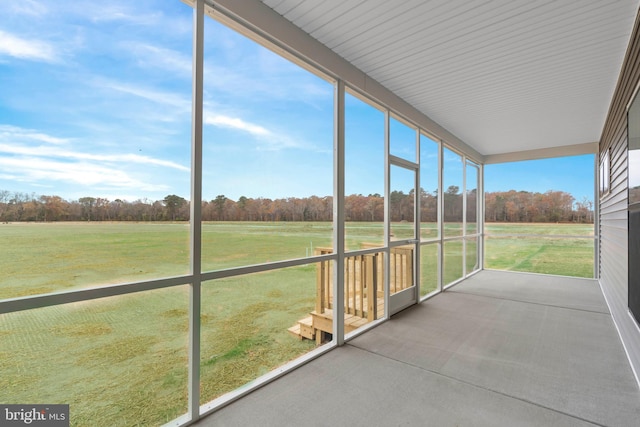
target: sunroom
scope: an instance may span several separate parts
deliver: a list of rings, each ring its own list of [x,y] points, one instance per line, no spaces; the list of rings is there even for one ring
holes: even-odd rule
[[[167,195],[162,203],[128,202],[125,193],[78,199],[77,212],[84,224],[52,221],[51,198],[41,200],[43,217],[4,220],[0,235],[25,242],[26,257],[47,258],[31,271],[6,270],[0,307],[3,378],[0,404],[68,404],[71,425],[588,425],[634,425],[639,417],[640,313],[640,220],[634,215],[637,166],[633,151],[640,146],[638,1],[537,2],[515,1],[442,1],[184,0],[156,13],[151,4],[141,3],[149,13],[135,20],[116,7],[94,17],[104,39],[131,55],[121,74],[105,72],[91,81],[139,110],[140,118],[120,122],[149,137],[126,156],[114,156],[110,139],[83,156],[88,160],[149,162],[181,171],[175,198]],[[23,139],[43,139],[36,119],[27,127],[7,120],[2,125],[4,153],[24,156]],[[86,257],[74,265],[66,240],[86,243],[98,234],[103,244],[84,247]],[[156,44],[117,38],[116,31],[129,35],[151,28]],[[172,70],[183,80],[169,92],[151,91],[152,85],[172,78]],[[152,160],[154,145],[168,145],[174,157],[169,160]],[[164,38],[156,17],[165,14],[167,31],[181,34],[179,40]],[[161,132],[141,119],[145,114],[158,123],[174,125],[173,132]],[[574,179],[590,190],[586,197],[569,195]],[[129,74],[156,66],[143,84]],[[3,252],[10,263],[25,255],[12,246]],[[230,74],[218,57],[237,63],[238,74]],[[54,271],[68,275],[56,285],[45,281]],[[105,278],[103,265],[121,263],[128,262]],[[132,100],[162,105],[164,115]],[[145,241],[131,238],[144,224]],[[154,195],[157,188],[140,183],[140,189]],[[129,135],[118,128],[111,140]],[[154,209],[164,209],[162,220],[156,220]],[[154,175],[162,192],[162,171]]]

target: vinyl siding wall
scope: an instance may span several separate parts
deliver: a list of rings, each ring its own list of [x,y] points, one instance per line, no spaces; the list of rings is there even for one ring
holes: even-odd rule
[[[637,16],[627,52],[599,145],[600,159],[608,150],[610,158],[610,193],[601,196],[599,225],[600,237],[600,251],[599,255],[600,283],[618,328],[637,378],[640,373],[640,330],[628,311],[628,245],[627,206],[628,202],[627,129],[627,107],[640,80],[640,45],[639,20]]]

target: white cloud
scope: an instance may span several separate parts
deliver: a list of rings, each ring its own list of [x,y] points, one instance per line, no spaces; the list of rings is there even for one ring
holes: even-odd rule
[[[64,162],[34,157],[20,157],[0,158],[0,168],[14,172],[14,179],[18,181],[37,183],[70,183],[75,185],[88,186],[96,188],[127,189],[150,191],[166,191],[170,187],[160,184],[152,184],[140,181],[124,171],[89,162]]]
[[[36,141],[59,145],[68,143],[71,140],[51,136],[40,132],[9,125],[0,125],[0,141],[5,141],[9,140],[16,141]]]
[[[87,7],[87,5],[81,5],[78,11],[87,14],[90,20],[97,23],[102,22],[124,22],[139,25],[149,25],[157,23],[161,13],[154,13],[150,10],[135,10],[135,4],[131,4],[132,2],[117,3],[112,0],[109,2],[103,2],[100,7]]]
[[[239,118],[230,116],[205,112],[204,115],[204,124],[218,127],[232,129],[248,133],[256,138],[259,145],[255,148],[259,150],[275,151],[290,148],[302,148],[311,149],[312,147],[307,146],[303,143],[299,142],[282,132],[273,131],[257,124],[251,123]]]
[[[63,150],[53,147],[39,146],[29,147],[4,144],[0,144],[0,153],[4,153],[16,155],[21,155],[45,157],[53,157],[66,159],[83,160],[87,160],[112,163],[131,163],[161,166],[189,172],[189,168],[174,162],[135,154],[95,154]]]
[[[160,159],[132,153],[110,154],[90,153],[71,150],[67,146],[72,140],[52,136],[33,130],[7,125],[0,125],[0,152],[16,156],[39,157],[50,157],[68,160],[87,160],[97,162],[120,164],[132,164],[155,165],[188,172],[190,168],[169,160]],[[48,145],[33,145],[44,141]]]
[[[205,113],[204,119],[204,123],[207,124],[219,127],[228,128],[244,131],[256,136],[270,136],[273,134],[264,127],[247,122],[239,118],[237,118],[209,113]]]
[[[54,62],[58,59],[54,47],[50,44],[46,42],[38,40],[28,40],[0,30],[0,56],[5,55],[21,59],[50,62]]]
[[[187,77],[191,77],[192,65],[191,57],[183,53],[177,51],[156,46],[150,44],[138,43],[127,43],[124,48],[131,52],[138,60],[140,64],[153,68],[157,68],[180,73]]]
[[[26,156],[24,157],[0,157],[0,168],[9,174],[13,174],[13,179],[17,181],[41,183],[64,182],[100,188],[108,188],[131,189],[149,191],[164,191],[169,188],[165,185],[149,184],[136,179],[124,171],[89,162],[67,162]]]
[[[186,111],[191,111],[191,103],[189,99],[174,93],[142,88],[143,87],[129,85],[110,81],[100,80],[95,82],[96,86],[109,88],[120,92],[129,94],[161,104],[172,106],[178,109],[178,112],[182,113]]]

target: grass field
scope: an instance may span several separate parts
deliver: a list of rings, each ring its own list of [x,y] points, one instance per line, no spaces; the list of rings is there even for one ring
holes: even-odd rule
[[[188,285],[172,288],[0,315],[0,403],[70,403],[72,426],[158,425],[174,419],[187,411],[187,367]],[[184,274],[188,271],[188,228],[185,224],[63,223],[55,224],[0,224],[0,272],[0,299],[112,283]],[[315,347],[313,342],[293,339],[285,330],[313,309],[315,298],[316,265],[302,266],[223,279],[202,284],[201,404],[234,389]],[[323,223],[228,223],[203,225],[203,269],[208,270],[303,257],[318,247],[331,245],[331,225]],[[489,225],[489,233],[536,234],[536,238],[491,237],[486,241],[486,261],[489,268],[542,272],[590,277],[593,269],[593,240],[544,237],[551,235],[589,235],[594,228],[587,226]],[[475,239],[466,240],[467,258],[462,259],[462,241],[446,241],[443,278],[446,284],[462,276],[464,262],[469,272],[475,264]],[[347,247],[355,250],[364,243],[382,243],[381,224],[348,224]],[[436,288],[438,244],[423,245],[421,255],[423,295]],[[432,225],[422,233],[433,237]],[[394,230],[401,230],[408,225],[399,223]]]
[[[485,268],[562,275],[589,278],[593,277],[594,261],[594,255],[593,224],[504,224],[487,224],[487,234],[494,235],[485,239]],[[569,235],[582,237],[560,238],[552,236],[566,236]],[[529,236],[525,237],[513,236],[518,234]],[[512,236],[504,236],[511,233]]]

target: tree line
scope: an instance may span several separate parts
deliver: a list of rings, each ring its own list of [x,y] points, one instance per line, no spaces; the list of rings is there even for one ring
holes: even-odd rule
[[[578,202],[570,193],[559,191],[548,191],[544,193],[520,191],[511,190],[507,192],[485,193],[485,221],[490,222],[561,222],[594,223],[594,202],[585,197]]]
[[[0,190],[0,222],[106,221],[187,221],[190,215],[189,201],[177,195],[168,195],[162,200],[141,199],[130,201],[86,196],[73,201],[57,196],[38,195]],[[568,222],[593,223],[593,202],[587,199],[577,202],[571,194],[561,191],[548,191],[544,193],[511,190],[507,192],[489,192],[485,194],[485,221],[490,222]],[[207,221],[331,221],[333,216],[333,198],[329,196],[294,197],[273,199],[240,197],[237,201],[223,195],[219,195],[214,199],[202,202],[202,220]],[[348,221],[362,221],[379,222],[384,220],[384,198],[379,194],[352,194],[345,197],[345,216]],[[389,197],[391,221],[413,221],[415,197],[413,191],[406,194],[401,191],[392,191]],[[463,215],[463,195],[457,186],[451,186],[443,193],[444,201],[443,217],[446,222],[461,222]],[[435,222],[437,218],[437,193],[420,190],[421,222]],[[466,199],[467,221],[474,221],[477,203],[475,190],[467,192]]]

